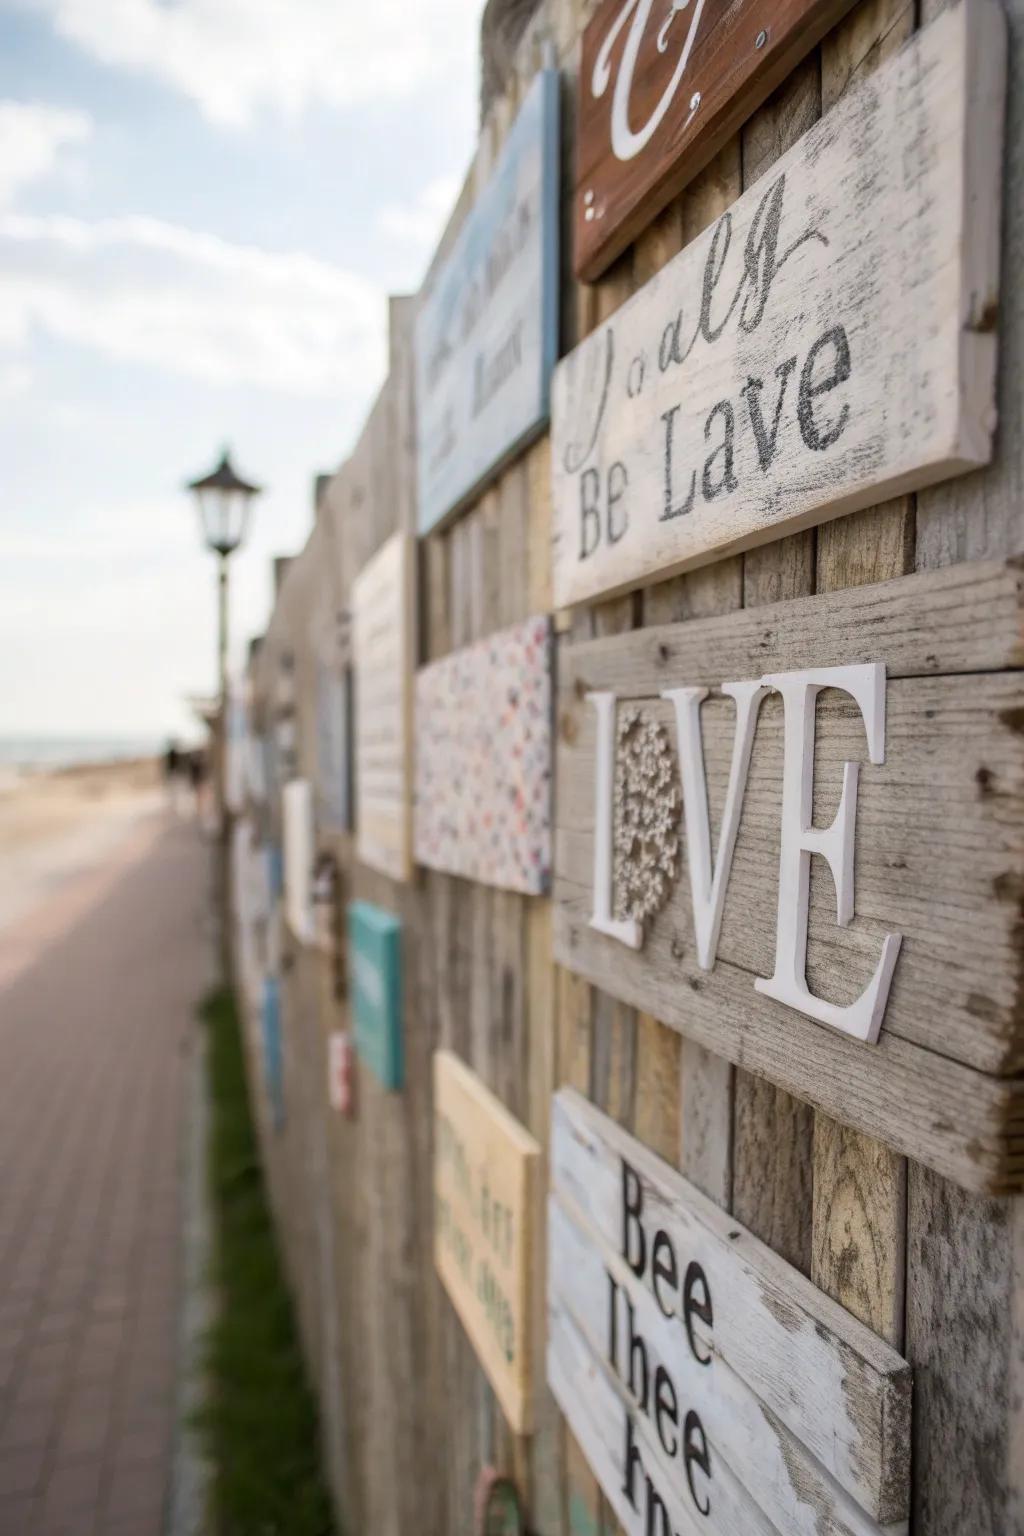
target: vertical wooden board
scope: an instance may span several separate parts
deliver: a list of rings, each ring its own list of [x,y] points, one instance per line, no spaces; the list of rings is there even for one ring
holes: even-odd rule
[[[906,1351],[915,1368],[914,1451],[914,1536],[1008,1536],[1007,1511],[1008,1485],[1020,1472],[1009,1465],[1007,1439],[1010,1410],[1012,1239],[1011,1202],[971,1196],[913,1162],[910,1166],[908,1238],[908,1297]]]
[[[419,671],[415,684],[415,854],[417,862],[480,882],[530,894],[545,890],[550,873],[551,717],[551,648],[549,620],[542,615],[496,633]]]
[[[444,264],[434,275],[416,322],[418,516],[420,532],[429,532],[461,508],[488,477],[543,425],[547,418],[549,380],[557,349],[559,88],[557,71],[541,71],[521,110],[487,186],[481,192]]]
[[[395,534],[356,578],[352,590],[355,681],[357,856],[366,864],[398,881],[411,877],[411,829],[412,683],[415,660],[415,548],[408,534]]]
[[[523,1435],[532,1429],[533,1407],[529,1316],[532,1299],[534,1187],[541,1147],[457,1056],[441,1051],[434,1058],[435,1148],[435,1264],[513,1430]]]
[[[999,7],[972,0],[922,33],[789,150],[764,187],[749,188],[713,232],[698,238],[557,368],[552,390],[556,606],[588,601],[771,539],[988,461],[993,427],[994,334],[978,332],[969,318],[976,293],[993,289],[998,262],[992,231],[999,212],[994,199],[978,207],[967,180],[974,159],[1000,156],[1004,29]],[[752,300],[743,252],[771,228],[774,255]],[[771,432],[759,402],[767,378],[779,382]],[[721,287],[725,320],[711,324],[711,300]],[[686,301],[696,292],[704,292],[704,311]],[[831,401],[821,408],[817,390],[826,383]],[[780,357],[776,339],[784,335],[788,356]]]
[[[361,1058],[373,1072],[384,1089],[399,1090],[404,1084],[403,1005],[401,942],[402,925],[398,917],[364,901],[355,901],[348,908],[349,944],[352,972],[351,988],[355,1042]]]

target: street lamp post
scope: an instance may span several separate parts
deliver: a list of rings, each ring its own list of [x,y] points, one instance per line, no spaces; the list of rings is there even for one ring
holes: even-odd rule
[[[220,461],[212,472],[188,483],[187,488],[196,496],[204,542],[217,557],[218,604],[218,672],[220,721],[217,781],[221,830],[226,832],[226,745],[225,741],[227,696],[228,616],[228,562],[231,555],[243,542],[247,531],[252,499],[261,492],[261,487],[243,480],[235,471],[226,448]]]

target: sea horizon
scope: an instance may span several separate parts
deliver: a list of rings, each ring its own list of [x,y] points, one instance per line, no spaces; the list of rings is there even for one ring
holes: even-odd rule
[[[166,749],[167,737],[107,734],[91,736],[79,735],[10,734],[0,736],[0,765],[12,771],[25,772],[62,769],[87,764],[122,761],[138,757],[150,757],[162,754]]]

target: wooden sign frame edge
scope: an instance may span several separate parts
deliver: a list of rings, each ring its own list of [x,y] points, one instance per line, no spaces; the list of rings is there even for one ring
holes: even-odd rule
[[[522,1155],[524,1170],[524,1206],[531,1224],[532,1241],[524,1240],[522,1283],[524,1293],[521,1297],[524,1321],[528,1323],[535,1281],[533,1251],[536,1246],[537,1203],[543,1149],[538,1141],[516,1118],[460,1056],[445,1047],[434,1050],[432,1067],[435,1115],[438,1102],[437,1084],[440,1069],[451,1069],[465,1091],[486,1105]],[[441,1262],[440,1240],[435,1227],[433,1247],[434,1267],[444,1291],[471,1343],[478,1363],[486,1376],[513,1431],[519,1437],[533,1434],[536,1415],[535,1403],[538,1381],[532,1338],[528,1329],[524,1333],[524,1381],[520,1401],[516,1401],[508,1384],[497,1380],[490,1371],[475,1320],[470,1318],[449,1286]]]

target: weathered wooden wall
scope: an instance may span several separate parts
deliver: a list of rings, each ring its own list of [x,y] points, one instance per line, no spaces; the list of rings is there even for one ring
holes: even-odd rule
[[[545,1391],[533,1437],[514,1440],[432,1267],[432,1052],[441,1045],[457,1052],[545,1146],[553,1088],[573,1084],[908,1357],[915,1369],[913,1531],[922,1536],[1004,1536],[1024,1529],[1024,1199],[979,1199],[552,966],[549,904],[428,871],[399,886],[356,863],[348,836],[320,837],[338,858],[345,897],[365,897],[404,920],[406,1089],[389,1094],[361,1070],[353,1120],[328,1111],[325,1036],[348,1012],[332,993],[329,960],[285,935],[283,965],[287,1122],[279,1133],[262,1121],[272,1192],[324,1418],[327,1458],[345,1531],[388,1536],[468,1532],[477,1473],[489,1461],[514,1474],[528,1499],[530,1529],[548,1536],[593,1536],[616,1529],[591,1473]],[[1024,227],[1024,3],[1008,0],[1011,28],[998,447],[992,467],[580,612],[561,625],[561,644],[658,623],[715,615],[973,559],[1024,554],[1022,411],[1024,309],[1018,289]],[[353,454],[324,490],[310,542],[288,570],[255,674],[257,694],[268,700],[282,653],[295,656],[300,772],[315,774],[315,662],[309,617],[323,585],[344,610],[353,577],[391,532],[415,529],[410,341],[414,299],[392,304],[391,372]],[[563,249],[562,350],[570,348],[760,177],[806,128],[899,46],[944,0],[864,0],[595,286],[575,285]],[[549,450],[546,438],[528,450],[449,530],[420,543],[420,662],[426,662],[550,606]],[[478,156],[448,231],[448,244],[484,179],[536,68],[553,55],[563,71],[564,188],[571,186],[574,77],[581,29],[593,7],[582,0],[545,0],[535,10],[483,125]],[[543,1379],[543,1307],[533,1319],[538,1374]],[[544,1252],[537,1252],[537,1295],[543,1297]]]

